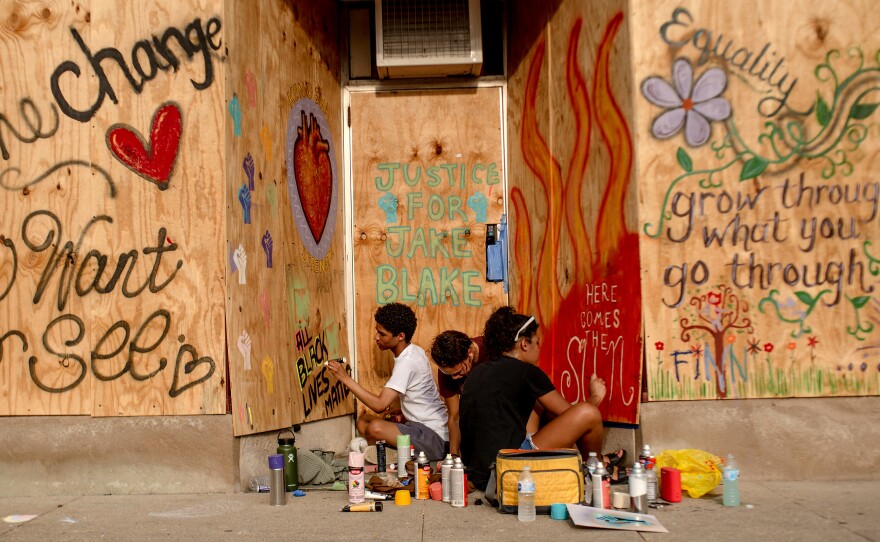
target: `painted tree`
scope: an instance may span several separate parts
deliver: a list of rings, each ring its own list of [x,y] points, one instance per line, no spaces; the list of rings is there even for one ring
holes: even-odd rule
[[[754,331],[750,318],[746,316],[749,310],[749,304],[734,293],[730,286],[723,284],[719,284],[716,291],[711,291],[705,294],[691,297],[688,303],[696,314],[681,318],[680,323],[682,328],[681,339],[689,343],[693,331],[705,332],[710,337],[713,343],[714,362],[716,376],[715,383],[718,398],[726,398],[728,387],[723,355],[724,351],[725,341],[729,331],[737,329],[744,329],[750,333]]]

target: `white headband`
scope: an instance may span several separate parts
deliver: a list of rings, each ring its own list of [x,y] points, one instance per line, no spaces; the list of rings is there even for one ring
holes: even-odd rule
[[[533,322],[535,321],[535,317],[534,316],[530,316],[530,317],[517,332],[514,339],[515,342],[519,340],[520,338],[520,334],[524,332],[527,327]]]

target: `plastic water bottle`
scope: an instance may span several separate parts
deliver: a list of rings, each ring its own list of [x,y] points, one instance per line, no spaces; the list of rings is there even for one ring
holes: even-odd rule
[[[522,522],[529,522],[534,521],[536,516],[535,505],[535,482],[529,466],[524,466],[518,478],[518,519]]]
[[[727,455],[727,463],[722,470],[723,482],[723,505],[735,507],[740,505],[739,479],[740,471],[733,454]]]
[[[588,472],[585,477],[584,482],[585,482],[584,489],[583,504],[588,505],[588,506],[592,504],[593,484],[592,479],[592,475]]]
[[[595,472],[596,468],[599,464],[599,461],[596,452],[590,452],[586,463],[588,471],[591,475]]]
[[[586,462],[587,472],[585,478],[585,482],[584,503],[588,505],[592,504],[593,488],[593,476],[600,463],[596,452],[589,452],[588,458]]]
[[[659,497],[658,484],[658,479],[656,471],[649,462],[645,475],[646,479],[646,498],[649,504],[657,501]]]

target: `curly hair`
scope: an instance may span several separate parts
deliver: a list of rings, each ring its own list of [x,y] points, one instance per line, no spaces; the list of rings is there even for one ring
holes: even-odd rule
[[[484,345],[491,356],[500,355],[513,349],[517,341],[517,334],[530,317],[525,315],[519,314],[511,307],[507,306],[498,309],[490,316],[485,325],[483,333]],[[539,327],[537,321],[532,320],[519,335],[520,339],[524,338],[529,339],[537,332]]]
[[[409,307],[400,303],[394,302],[377,308],[374,316],[375,321],[394,335],[404,332],[406,342],[410,342],[417,326],[417,319],[413,310]]]
[[[434,338],[430,350],[432,358],[437,365],[444,368],[453,367],[459,364],[467,358],[469,349],[472,343],[471,338],[466,334],[462,332],[453,330],[448,330],[441,333]]]

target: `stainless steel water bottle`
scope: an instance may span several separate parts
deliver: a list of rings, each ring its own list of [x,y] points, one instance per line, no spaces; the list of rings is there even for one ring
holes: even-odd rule
[[[284,459],[282,455],[278,454],[273,454],[268,457],[270,472],[270,505],[275,506],[282,506],[286,504],[286,494],[284,484]]]
[[[277,440],[278,442],[277,453],[284,457],[284,476],[286,491],[293,491],[299,488],[297,457],[297,450],[295,446],[295,436],[290,428],[279,432]],[[285,432],[290,432],[291,438],[282,438],[281,435]]]

